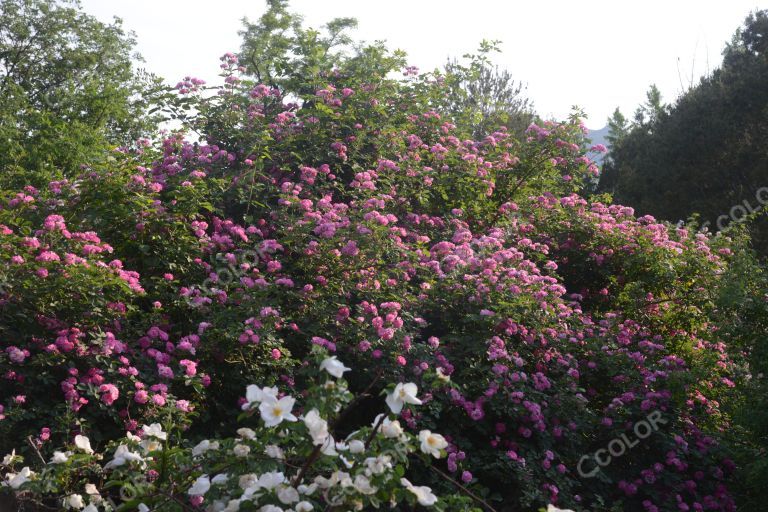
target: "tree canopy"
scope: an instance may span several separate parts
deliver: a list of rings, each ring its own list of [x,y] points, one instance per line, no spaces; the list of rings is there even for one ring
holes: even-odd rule
[[[83,164],[102,157],[106,149],[132,142],[155,128],[146,113],[158,84],[155,78],[135,67],[133,49],[136,42],[122,27],[119,19],[108,25],[82,12],[77,1],[35,0],[0,0],[0,180],[7,183],[36,183],[45,177],[72,175]]]

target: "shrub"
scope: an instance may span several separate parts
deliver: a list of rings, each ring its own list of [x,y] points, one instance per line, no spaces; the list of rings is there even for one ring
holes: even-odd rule
[[[338,507],[383,505],[385,495],[410,503],[430,494],[404,484],[401,478],[433,488],[444,510],[537,508],[551,503],[577,510],[734,510],[727,483],[733,464],[718,439],[729,424],[719,405],[745,369],[732,359],[718,330],[720,292],[729,286],[734,259],[730,241],[636,216],[631,209],[576,195],[597,171],[578,115],[564,122],[538,121],[519,141],[502,128],[476,142],[441,112],[444,78],[406,68],[402,80],[390,76],[400,61],[377,46],[364,48],[314,75],[277,77],[271,85],[252,80],[236,54],[222,57],[224,85],[207,92],[191,77],[180,84],[175,110],[200,137],[193,141],[176,132],[158,143],[116,150],[110,160],[40,191],[8,192],[0,213],[2,254],[17,263],[6,277],[0,311],[0,372],[8,383],[0,392],[2,448],[25,450],[26,472],[13,458],[4,478],[10,484],[38,474],[21,488],[23,498],[66,499],[69,507],[90,504],[84,482],[94,484],[104,499],[131,480],[134,492],[122,507],[150,504],[161,510],[221,509],[252,485],[211,485],[216,474],[275,476],[271,488],[331,509],[336,495],[307,494],[296,487],[308,471],[350,491]],[[321,417],[334,439],[363,442],[365,456],[380,457],[398,451],[382,476],[354,483],[366,466],[362,453],[314,456],[305,428]],[[277,387],[300,403],[301,413],[277,430],[238,416],[243,406],[255,401],[255,384]],[[332,354],[353,368],[346,381],[325,387],[315,368]],[[421,431],[440,432],[441,460],[406,455]],[[380,440],[375,425],[382,414],[395,414],[404,430],[402,442]],[[77,436],[87,436],[96,452],[128,462],[107,473],[95,454],[76,454]],[[418,389],[418,408],[393,406],[391,385],[411,396]],[[279,494],[256,495],[260,507],[278,507]],[[273,443],[287,455],[283,460],[259,455]],[[220,448],[199,457],[192,453],[217,442]],[[250,429],[238,440],[227,438],[237,427]],[[151,439],[168,435],[161,451]]]

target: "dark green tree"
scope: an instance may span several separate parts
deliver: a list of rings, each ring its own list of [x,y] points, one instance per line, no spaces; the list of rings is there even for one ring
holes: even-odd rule
[[[768,185],[768,96],[768,11],[758,11],[748,16],[724,51],[722,65],[681,96],[669,107],[664,107],[657,89],[651,87],[645,104],[640,107],[628,129],[617,127],[600,185],[601,191],[612,193],[617,202],[635,207],[640,212],[673,221],[684,219],[696,213],[712,229],[719,229],[762,208],[761,188]],[[768,249],[768,225],[759,219],[752,227],[756,245],[764,254]]]

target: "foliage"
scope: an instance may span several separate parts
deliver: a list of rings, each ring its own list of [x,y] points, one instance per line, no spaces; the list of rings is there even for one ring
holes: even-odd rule
[[[100,157],[111,146],[131,143],[154,128],[151,119],[145,115],[158,84],[155,78],[135,69],[131,60],[134,41],[123,29],[119,20],[107,25],[80,11],[78,1],[36,0],[1,0],[0,5],[0,177],[5,186],[38,185],[78,173],[80,165]]]

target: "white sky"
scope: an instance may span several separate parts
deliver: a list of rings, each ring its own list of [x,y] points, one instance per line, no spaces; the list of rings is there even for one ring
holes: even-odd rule
[[[768,0],[604,0],[470,0],[292,0],[290,9],[304,15],[306,24],[317,28],[334,17],[357,17],[360,26],[353,36],[370,41],[381,39],[409,53],[409,63],[427,71],[443,64],[449,56],[459,56],[475,50],[482,39],[502,39],[502,52],[495,61],[528,85],[528,93],[540,115],[562,118],[568,114],[572,105],[580,105],[588,115],[588,126],[599,129],[617,105],[627,116],[643,99],[649,84],[657,83],[666,101],[672,101],[690,81],[693,68],[694,81],[721,62],[721,50],[751,10],[768,8]],[[147,68],[174,83],[187,74],[217,83],[218,57],[226,51],[238,51],[242,16],[255,21],[267,7],[264,0],[81,0],[84,10],[107,22],[115,15],[123,19],[126,27],[136,33],[139,51],[144,57]]]

